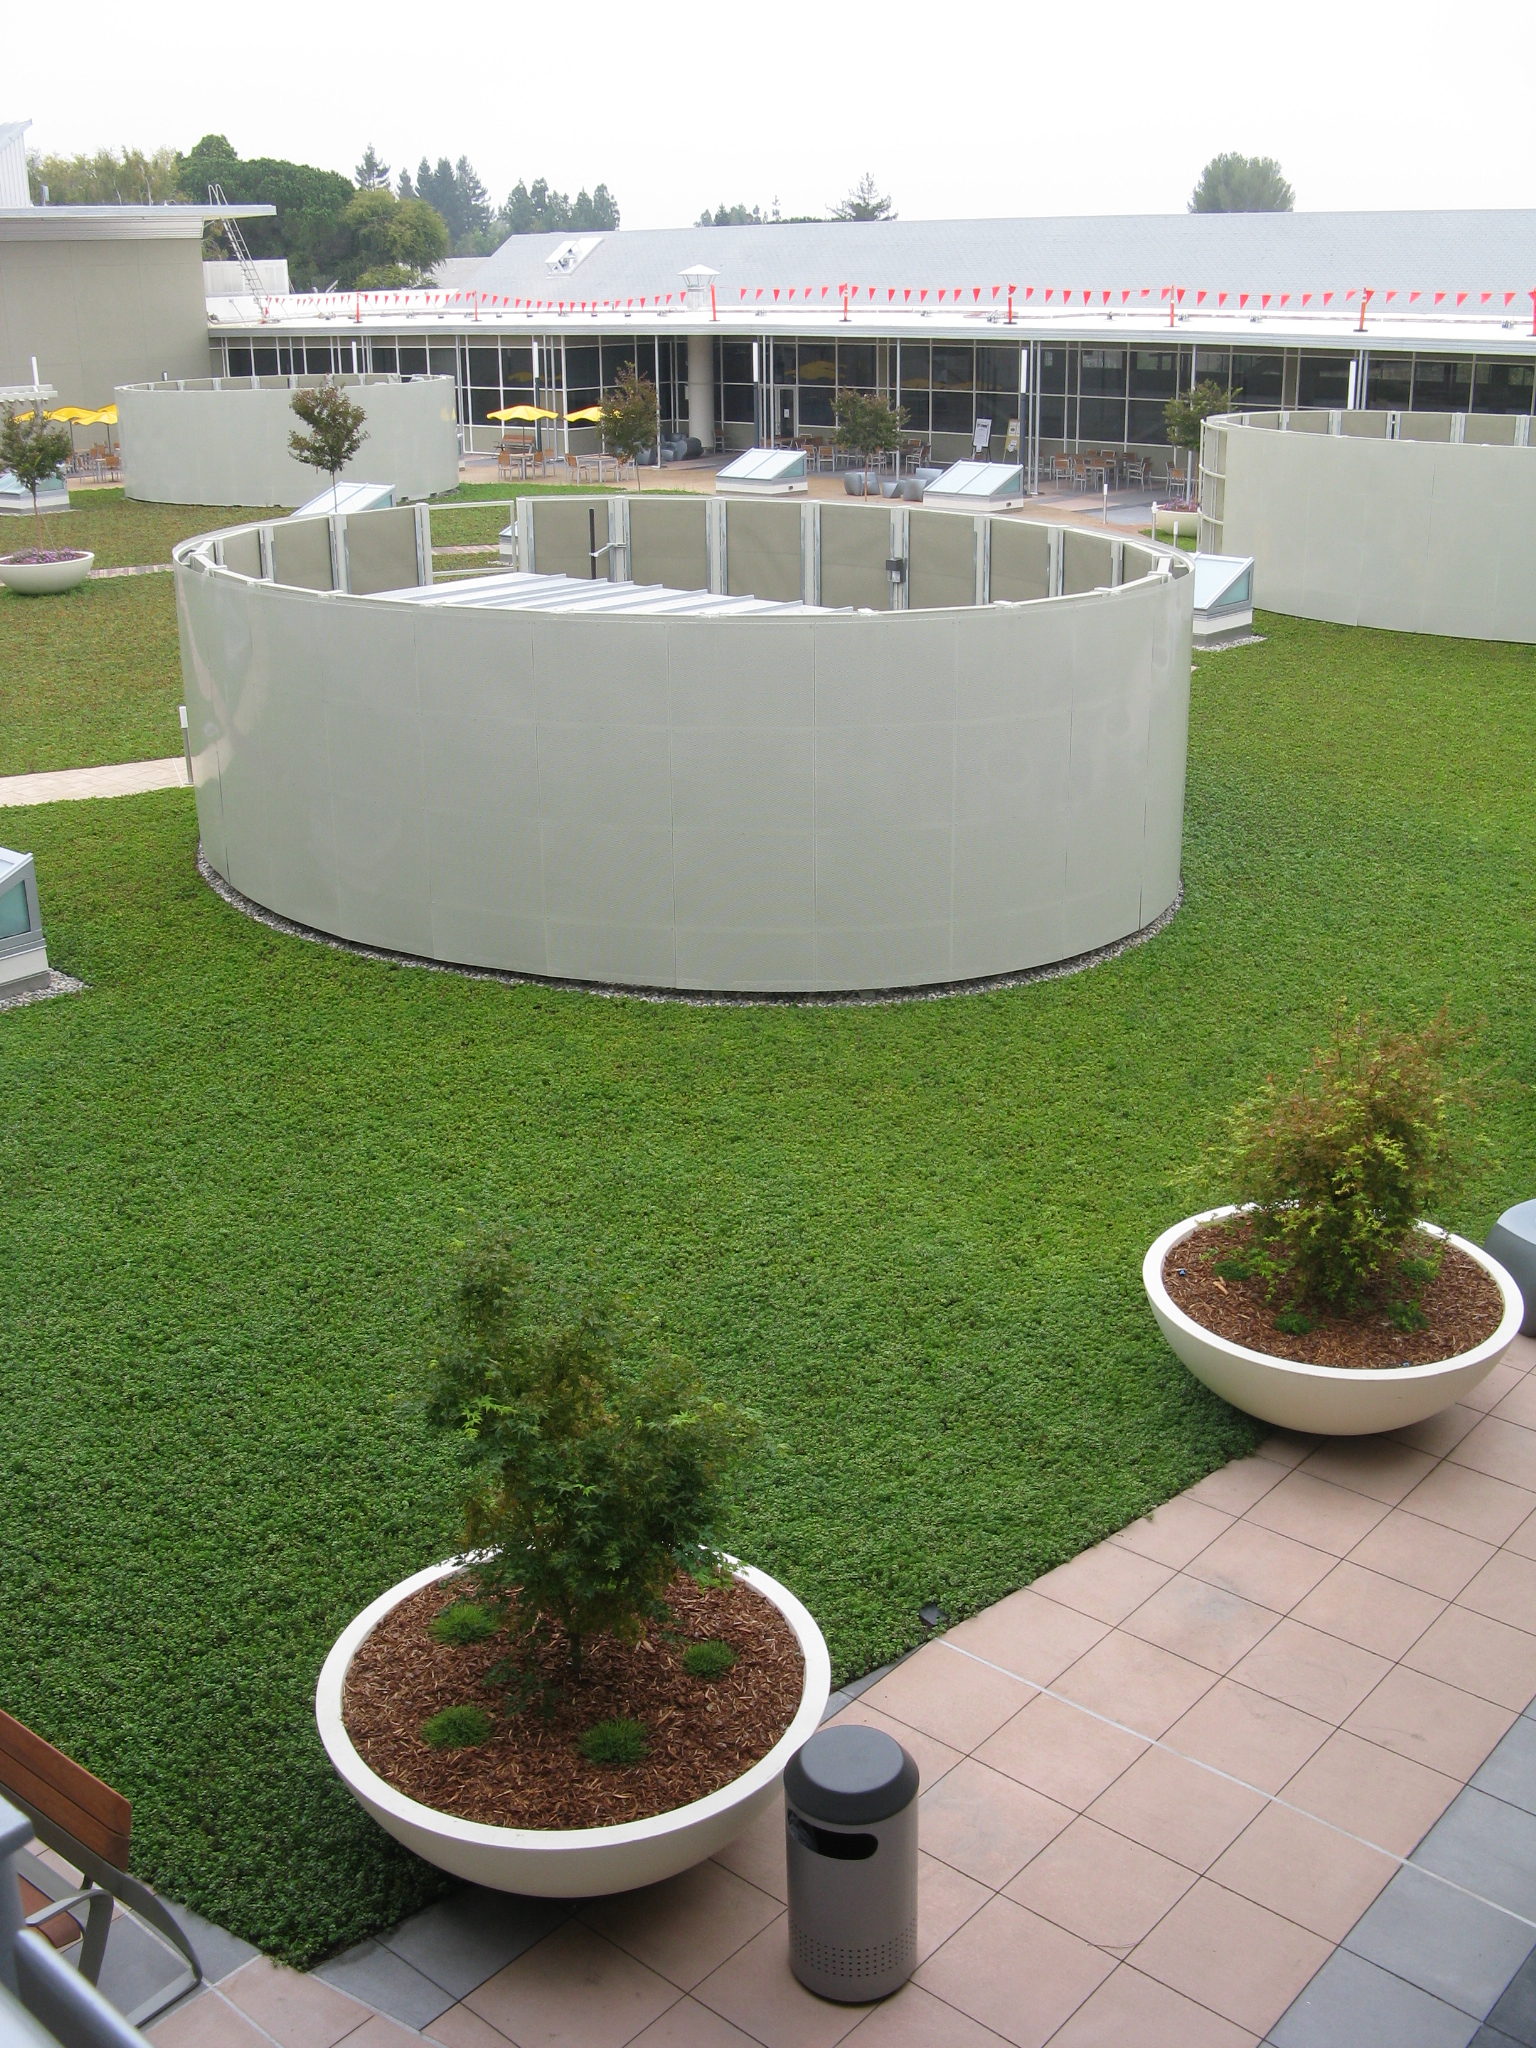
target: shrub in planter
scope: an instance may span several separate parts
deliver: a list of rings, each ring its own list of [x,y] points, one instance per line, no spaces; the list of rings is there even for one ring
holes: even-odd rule
[[[464,1504],[466,1544],[475,1552],[479,1598],[495,1607],[509,1639],[502,1675],[513,1707],[542,1692],[536,1653],[559,1635],[566,1648],[566,1685],[580,1685],[584,1643],[601,1632],[634,1644],[648,1623],[666,1620],[665,1590],[679,1571],[719,1564],[710,1527],[721,1483],[756,1433],[752,1416],[708,1395],[693,1369],[654,1347],[625,1341],[593,1312],[553,1325],[539,1322],[529,1301],[525,1274],[505,1239],[486,1242],[470,1255],[453,1298],[449,1343],[434,1364],[428,1415],[435,1425],[458,1434],[470,1469]]]

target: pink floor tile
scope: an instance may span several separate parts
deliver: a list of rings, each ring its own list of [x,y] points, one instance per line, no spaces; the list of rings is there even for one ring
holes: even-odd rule
[[[156,2048],[268,2048],[271,2037],[250,2019],[210,1990],[178,2007],[144,2031]],[[505,2048],[499,2040],[494,2048]]]
[[[1175,1575],[1122,1624],[1126,1632],[1215,1672],[1226,1672],[1271,1630],[1278,1617],[1271,1611],[1187,1573]]]
[[[1462,1395],[1462,1405],[1487,1413],[1496,1407],[1520,1384],[1521,1374],[1512,1367],[1501,1361],[1478,1386]]]
[[[949,1642],[998,1664],[1037,1685],[1047,1685],[1106,1633],[1106,1625],[1025,1588],[949,1631]]]
[[[1356,1437],[1325,1440],[1307,1459],[1300,1469],[1308,1475],[1352,1490],[1393,1506],[1423,1478],[1434,1462],[1432,1454],[1386,1437]]]
[[[418,2030],[408,2028],[385,2015],[375,2013],[353,2032],[344,2037],[350,2048],[410,2048],[410,2043],[421,2040]]]
[[[935,1857],[920,1851],[918,1861],[918,1961],[923,1960],[947,1940],[993,1896],[989,1888]]]
[[[921,1788],[927,1790],[961,1759],[962,1753],[917,1729],[893,1719],[869,1705],[866,1696],[861,1696],[838,1714],[829,1725],[860,1725],[876,1728],[890,1735],[907,1750],[919,1767]]]
[[[1386,1503],[1312,1475],[1311,1470],[1297,1470],[1263,1496],[1248,1513],[1247,1520],[1339,1557],[1347,1555],[1388,1510]]]
[[[422,2030],[426,2039],[443,2044],[443,2048],[503,2048],[508,2038],[462,2003],[450,2008]]]
[[[858,2048],[1002,2048],[1003,2038],[916,1984],[910,1982],[893,1997],[874,2008],[847,2040]]]
[[[1468,1780],[1480,1767],[1516,1717],[1515,1710],[1485,1701],[1427,1674],[1400,1665],[1391,1670],[1346,1723],[1351,1732],[1457,1779]]]
[[[748,2033],[766,2048],[834,2048],[867,2015],[864,2008],[831,2003],[808,1992],[794,1977],[788,1961],[787,1922],[781,1921],[768,1928],[696,1988],[694,1999]],[[579,2035],[573,2033],[569,2041],[587,2048]]]
[[[998,1890],[1073,1818],[1068,1809],[973,1758],[961,1762],[921,1799],[919,1836],[922,1849],[982,1884]]]
[[[1401,1508],[1393,1510],[1355,1549],[1351,1562],[1445,1600],[1453,1598],[1493,1555],[1493,1544],[1446,1526],[1443,1522]]]
[[[1257,1525],[1249,1519],[1236,1523],[1190,1563],[1190,1574],[1278,1613],[1286,1613],[1328,1573],[1334,1561],[1332,1554]]]
[[[1214,1682],[1211,1671],[1119,1631],[1105,1638],[1058,1679],[1055,1689],[1067,1698],[1140,1736],[1157,1737]]]
[[[1399,1868],[1395,1859],[1277,1801],[1266,1805],[1208,1873],[1212,1880],[1333,1942],[1339,1942]]]
[[[678,2000],[677,1988],[578,1922],[571,1920],[472,1992],[463,2003],[524,2048],[552,2048],[579,2041],[583,2048],[619,2048]]]
[[[295,1972],[264,1957],[257,1957],[223,1981],[220,1992],[283,2048],[330,2048],[369,2017],[369,2009],[317,1978]]]
[[[1390,1660],[1310,1626],[1294,1616],[1286,1619],[1230,1674],[1233,1678],[1332,1726],[1342,1723],[1389,1670]]]
[[[1197,1764],[1163,1749],[1150,1749],[1095,1802],[1089,1812],[1092,1818],[1192,1870],[1203,1871],[1232,1843],[1266,1803],[1262,1794],[1221,1778]]]
[[[1427,1630],[1404,1657],[1404,1664],[1500,1705],[1521,1713],[1536,1695],[1536,1636],[1454,1604]]]
[[[1281,1917],[1202,1878],[1133,1953],[1135,1967],[1259,2036],[1267,2032],[1326,1959],[1332,1945]]]
[[[1181,1495],[1116,1533],[1109,1541],[1175,1569],[1181,1569],[1231,1524],[1233,1516]]]
[[[1053,2040],[1051,2048],[1257,2048],[1256,2036],[1127,1965],[1122,1965],[1078,2010]]]
[[[1300,1464],[1317,1448],[1317,1437],[1301,1435],[1287,1431],[1280,1431],[1267,1438],[1258,1446],[1256,1455],[1291,1469]]]
[[[1072,1823],[1011,1881],[1006,1896],[1082,1939],[1122,1956],[1139,1942],[1195,1880],[1190,1870],[1085,1817]]]
[[[1107,1624],[1117,1624],[1156,1592],[1170,1576],[1170,1569],[1114,1543],[1103,1543],[1085,1552],[1033,1582],[1032,1591]]]
[[[1420,1450],[1437,1459],[1443,1456],[1475,1426],[1480,1411],[1457,1404],[1435,1416],[1392,1433],[1392,1440]]]
[[[1533,1513],[1507,1541],[1504,1548],[1520,1556],[1536,1558],[1536,1513]]]
[[[1510,1549],[1505,1549],[1496,1554],[1458,1595],[1458,1604],[1528,1632],[1536,1633],[1536,1561]]]
[[[977,1752],[979,1759],[1077,1812],[1084,1809],[1145,1751],[1145,1742],[1064,1701],[1039,1694]]]
[[[1528,1373],[1498,1404],[1492,1412],[1502,1420],[1536,1430],[1536,1383]]]
[[[963,1656],[942,1640],[925,1645],[861,1697],[869,1706],[927,1734],[957,1751],[969,1752],[1019,1710],[1031,1695],[1031,1688],[972,1656]]]
[[[1166,1742],[1174,1751],[1267,1792],[1277,1792],[1333,1732],[1329,1724],[1254,1689],[1223,1678],[1167,1732]]]
[[[578,1915],[588,1927],[680,1989],[689,1990],[783,1912],[780,1902],[711,1860],[656,1885],[587,1902]]]
[[[684,1998],[634,2038],[629,2048],[757,2048],[753,2039],[692,1998]],[[570,2048],[579,2048],[573,2041]]]
[[[1114,1965],[1110,1957],[1001,1896],[976,1915],[917,1972],[920,1985],[1021,2048],[1041,2048],[1108,1973]]]
[[[1285,1469],[1269,1459],[1254,1456],[1232,1462],[1210,1474],[1196,1485],[1188,1489],[1185,1498],[1235,1516],[1242,1516],[1265,1494],[1285,1477]]]
[[[1286,1802],[1392,1854],[1407,1856],[1460,1790],[1462,1782],[1340,1730],[1309,1760],[1283,1790]]]
[[[786,1835],[783,1799],[779,1789],[763,1813],[757,1816],[742,1833],[715,1854],[713,1861],[775,1899],[787,1903]]]
[[[1488,1414],[1449,1454],[1449,1462],[1469,1467],[1536,1494],[1536,1430],[1495,1414]],[[1505,1402],[1523,1393],[1529,1398],[1530,1381],[1524,1379]]]
[[[1363,1566],[1352,1559],[1341,1561],[1293,1611],[1292,1620],[1390,1660],[1400,1657],[1443,1610],[1444,1600]]]
[[[1404,1510],[1492,1545],[1503,1543],[1536,1507],[1536,1494],[1495,1477],[1449,1460],[1437,1465],[1403,1501]]]

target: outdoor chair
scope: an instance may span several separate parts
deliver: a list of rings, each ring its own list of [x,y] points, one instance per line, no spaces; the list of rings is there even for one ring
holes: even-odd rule
[[[25,1926],[39,1931],[56,1950],[66,1951],[79,1943],[78,1969],[93,1986],[98,1980],[106,1950],[115,1899],[127,1908],[183,1959],[186,1967],[171,1984],[125,2015],[131,2025],[141,2026],[202,1982],[203,1971],[192,1944],[162,1901],[127,1872],[132,1811],[127,1799],[0,1709],[0,1792],[27,1816],[38,1838],[81,1875],[81,1887],[53,1897],[18,1872]]]

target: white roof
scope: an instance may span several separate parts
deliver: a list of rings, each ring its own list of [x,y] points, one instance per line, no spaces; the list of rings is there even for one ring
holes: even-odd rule
[[[329,486],[287,516],[291,519],[326,516],[334,513],[358,513],[372,510],[393,508],[394,502],[394,485],[339,480],[334,488]]]
[[[814,608],[798,603],[713,594],[705,590],[681,591],[662,586],[514,572],[464,578],[456,582],[387,593],[389,600],[441,607],[480,607],[568,613],[714,617],[804,612]]]
[[[28,179],[24,138],[30,121],[0,123],[0,208],[10,209],[29,208],[32,204]]]
[[[966,460],[953,464],[929,485],[924,496],[961,499],[971,503],[981,504],[1024,496],[1022,466]]]
[[[785,449],[755,448],[745,452],[724,466],[717,474],[717,483],[753,482],[758,483],[781,482],[806,478],[806,458],[803,451]]]

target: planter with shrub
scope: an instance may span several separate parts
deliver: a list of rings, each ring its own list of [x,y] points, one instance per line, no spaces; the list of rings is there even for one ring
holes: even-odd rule
[[[622,1339],[591,1316],[539,1325],[531,1313],[522,1274],[504,1243],[474,1253],[456,1292],[453,1337],[434,1366],[429,1418],[458,1437],[466,1457],[465,1554],[402,1580],[357,1616],[334,1645],[318,1682],[316,1716],[328,1754],[350,1791],[390,1834],[430,1862],[481,1885],[540,1896],[586,1896],[649,1884],[713,1855],[772,1799],[786,1761],[818,1726],[831,1683],[826,1646],[812,1617],[784,1586],[718,1551],[710,1527],[721,1483],[752,1441],[752,1418],[708,1396],[691,1370],[647,1344]]]
[[[1360,1434],[1396,1429],[1427,1418],[1460,1398],[1491,1371],[1519,1330],[1524,1310],[1517,1283],[1485,1251],[1427,1219],[1454,1196],[1470,1158],[1465,1128],[1478,1091],[1446,1071],[1468,1040],[1441,1017],[1417,1033],[1392,1033],[1368,1017],[1340,1023],[1308,1074],[1286,1091],[1267,1081],[1258,1098],[1233,1112],[1226,1143],[1203,1167],[1226,1180],[1238,1201],[1181,1220],[1155,1241],[1143,1262],[1143,1284],[1160,1330],[1187,1369],[1234,1405],[1268,1422],[1309,1434]]]
[[[87,579],[95,557],[89,551],[47,548],[38,500],[39,487],[62,474],[70,453],[70,438],[66,428],[42,415],[40,400],[36,405],[8,404],[0,421],[0,469],[10,473],[31,493],[35,534],[33,547],[0,556],[0,585],[23,595],[56,594],[73,588]]]

